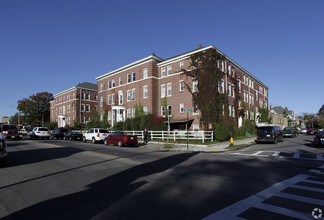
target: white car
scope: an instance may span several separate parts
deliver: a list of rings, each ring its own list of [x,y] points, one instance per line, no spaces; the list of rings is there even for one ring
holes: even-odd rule
[[[7,148],[5,137],[3,133],[1,131],[0,133],[0,165],[1,165],[5,166],[6,164],[7,159],[7,155],[6,146]]]
[[[93,143],[99,142],[103,142],[105,138],[106,137],[108,136],[110,132],[106,129],[98,128],[92,128],[87,131],[87,132],[83,134],[83,142],[90,141]]]
[[[40,138],[45,139],[50,139],[50,132],[48,128],[46,127],[35,127],[32,131],[31,133],[30,131],[30,139],[36,139]]]

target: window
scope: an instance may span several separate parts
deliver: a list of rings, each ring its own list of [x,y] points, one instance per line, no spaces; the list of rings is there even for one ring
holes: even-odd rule
[[[225,71],[224,61],[221,61],[221,69],[224,73]]]
[[[123,93],[124,92],[120,91],[118,93],[118,104],[121,105],[123,104]]]
[[[131,118],[131,113],[130,109],[127,109],[127,118]]]
[[[236,80],[238,81],[238,85],[239,93],[241,93],[241,83],[240,79]]]
[[[184,61],[180,61],[180,67],[179,65],[180,70],[184,68]]]
[[[184,91],[184,81],[180,81],[179,86],[179,91]]]
[[[101,96],[100,99],[100,107],[103,107],[103,96]]]
[[[196,105],[194,106],[193,107],[193,115],[198,115],[199,114],[199,110],[197,105]]]
[[[180,103],[180,113],[183,113],[184,111],[184,103]]]
[[[135,97],[136,92],[135,88],[133,89],[132,90],[132,94],[131,99],[134,100],[135,100],[136,96]]]
[[[119,85],[122,85],[122,76],[119,76]]]
[[[167,74],[170,75],[172,74],[172,66],[170,64],[167,68]]]
[[[164,98],[165,96],[165,85],[161,85],[161,98]]]
[[[166,110],[164,106],[161,106],[161,116],[165,117],[166,115]]]
[[[170,96],[172,96],[172,83],[168,83],[167,86],[167,94],[168,98]]]
[[[148,86],[146,85],[147,86],[143,86],[143,96],[144,100],[146,98],[148,98]]]
[[[98,96],[96,94],[95,96],[95,100],[98,100]]]
[[[131,74],[129,74],[131,73],[127,74],[127,83],[130,83],[131,81]]]
[[[227,92],[228,96],[231,96],[231,84],[228,83]]]
[[[143,70],[143,79],[144,79],[148,78],[148,70],[149,69],[145,68]]]
[[[135,118],[135,108],[132,108],[132,117]]]
[[[86,112],[90,112],[90,105],[88,103],[85,107],[86,107],[85,111],[86,109]]]
[[[83,103],[81,106],[81,112],[84,112],[85,110],[85,105]]]
[[[110,79],[108,82],[108,88],[110,89],[112,87],[112,83]]]
[[[135,81],[136,79],[136,73],[134,71],[132,74],[132,81]]]
[[[232,97],[235,97],[235,89],[233,84],[232,87]]]
[[[112,82],[112,88],[116,87],[115,86],[115,79],[113,79]]]
[[[128,103],[131,99],[131,91],[129,90],[127,90],[127,101]]]
[[[111,95],[112,99],[112,105],[116,104],[115,103],[115,94],[113,94]]]
[[[228,108],[229,112],[229,116],[233,115],[232,114],[232,106],[230,104]]]
[[[111,111],[109,111],[108,114],[108,119],[110,122],[112,118],[111,117]]]
[[[100,90],[103,91],[104,87],[102,82],[100,85]],[[75,98],[75,92],[73,95],[73,98]]]
[[[232,106],[232,117],[235,117],[235,106]]]
[[[72,111],[75,112],[75,105],[72,106]],[[56,113],[57,115],[57,112]]]
[[[111,105],[112,104],[111,95],[108,95],[108,99],[107,97],[108,101],[108,105]]]
[[[77,98],[76,97],[76,94],[74,92],[73,94],[73,99]],[[101,82],[101,86],[103,89],[103,84]],[[102,89],[101,88],[101,90],[102,90]],[[57,100],[56,99],[56,101],[57,101]]]
[[[143,108],[144,113],[147,114],[148,114],[148,108],[149,107],[145,106]]]
[[[224,93],[224,88],[225,82],[222,78],[220,86],[220,92],[223,93]]]
[[[193,92],[197,92],[198,90],[198,81],[197,80],[193,80],[192,84],[192,88]]]
[[[228,74],[231,75],[231,66],[229,64],[227,67]]]
[[[168,115],[171,116],[172,114],[172,106],[170,105],[168,105]]]
[[[166,71],[165,67],[162,67],[161,70],[161,77],[165,77],[166,75]]]
[[[86,94],[86,99],[89,100],[90,100],[90,94]]]

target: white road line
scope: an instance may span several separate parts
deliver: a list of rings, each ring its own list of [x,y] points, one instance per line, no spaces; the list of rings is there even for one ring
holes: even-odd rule
[[[236,216],[254,206],[275,195],[290,186],[304,180],[310,176],[303,174],[301,174],[291,178],[275,184],[268,188],[258,193],[247,198],[237,202],[230,206],[226,207],[225,208],[210,215],[204,218],[204,220],[221,219],[232,219],[236,217]]]
[[[295,195],[286,193],[279,192],[281,193],[276,194],[275,196],[276,196],[289,199],[299,201],[308,203],[316,205],[324,206],[324,200],[315,199],[302,196]]]
[[[251,154],[254,156],[256,156],[262,153],[264,151],[258,151],[258,152]]]
[[[302,219],[313,219],[311,215],[311,211],[309,214],[305,213],[303,213],[288,209],[272,205],[261,203],[257,204],[253,207],[268,211],[275,213],[276,213],[288,216],[295,218]]]
[[[281,152],[276,151],[278,152],[276,152],[271,156],[275,157],[278,157],[280,153]]]
[[[323,155],[321,154],[316,154],[317,160],[324,160]]]
[[[317,174],[324,174],[324,172],[323,172],[319,170],[313,169],[309,171]],[[320,167],[319,166],[319,168],[320,168]]]
[[[311,187],[297,185],[293,185],[289,187],[300,189],[311,191],[316,192],[324,193],[324,189],[315,188]]]
[[[305,180],[301,182],[305,182],[317,184],[324,185],[324,182],[317,181],[309,180]]]

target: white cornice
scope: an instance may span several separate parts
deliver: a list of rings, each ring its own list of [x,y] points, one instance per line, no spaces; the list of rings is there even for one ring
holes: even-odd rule
[[[110,72],[104,74],[95,78],[97,81],[99,80],[107,77],[121,72],[121,71],[125,71],[131,68],[133,68],[137,66],[145,63],[152,60],[156,60],[160,62],[164,60],[154,55],[151,55],[136,61],[127,65],[121,67],[117,69]]]

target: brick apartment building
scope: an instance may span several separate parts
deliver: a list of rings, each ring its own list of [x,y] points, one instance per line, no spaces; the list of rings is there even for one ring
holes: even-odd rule
[[[184,109],[193,109],[192,99],[192,95],[185,87],[184,82],[191,84],[195,90],[195,82],[182,74],[181,69],[189,70],[190,60],[190,55],[210,49],[214,49],[221,54],[225,56],[225,60],[219,64],[219,68],[226,73],[220,83],[220,92],[229,94],[229,107],[228,112],[230,117],[235,117],[234,104],[235,93],[233,88],[238,85],[241,99],[239,101],[240,106],[244,102],[247,110],[244,117],[249,117],[253,120],[257,120],[259,109],[263,105],[268,106],[268,87],[263,83],[212,45],[207,47],[200,47],[192,51],[166,59],[162,59],[154,54],[97,77],[98,91],[98,110],[103,120],[104,111],[108,111],[108,120],[113,126],[115,122],[123,121],[127,118],[135,117],[135,104],[142,104],[145,112],[153,114],[155,116],[167,116],[166,111],[172,116],[171,125],[171,129],[184,129],[187,121],[187,114]],[[190,129],[197,130],[202,129],[199,119],[199,110],[189,113]],[[232,76],[238,81],[236,85],[232,84],[227,77]],[[166,97],[167,101],[167,111],[160,101]],[[238,117],[238,126],[242,126],[243,117]]]
[[[50,120],[58,123],[58,127],[63,127],[66,125],[73,125],[75,121],[80,123],[80,121],[83,123],[90,121],[91,117],[95,116],[98,110],[98,99],[97,84],[90,83],[84,82],[54,95],[54,99],[50,103]]]

